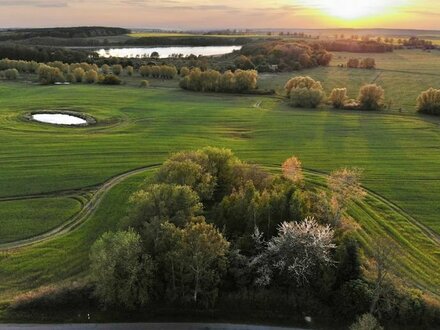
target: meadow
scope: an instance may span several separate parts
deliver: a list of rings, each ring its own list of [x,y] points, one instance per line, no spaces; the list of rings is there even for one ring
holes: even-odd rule
[[[306,70],[294,74],[309,75],[322,81],[326,89],[347,86],[354,97],[362,83],[375,81],[383,85],[392,104],[391,110],[380,112],[338,111],[323,107],[314,110],[290,108],[279,96],[256,96],[196,93],[180,90],[176,81],[151,80],[151,89],[137,88],[140,77],[125,78],[126,86],[73,85],[67,86],[41,86],[22,82],[0,82],[0,225],[1,243],[40,234],[60,224],[78,212],[82,202],[89,200],[101,184],[122,173],[146,166],[160,164],[171,152],[208,146],[229,147],[242,159],[278,171],[283,160],[295,154],[302,160],[310,182],[318,182],[335,169],[346,166],[361,167],[364,171],[363,184],[370,193],[366,201],[352,206],[350,213],[363,227],[357,234],[367,250],[380,237],[387,236],[393,240],[399,253],[395,262],[394,274],[413,286],[423,289],[440,298],[440,283],[437,276],[440,271],[440,205],[437,200],[440,195],[440,119],[415,114],[415,99],[421,90],[440,85],[439,54],[416,51],[400,51],[390,54],[374,54],[379,69],[373,71],[339,68],[335,66],[353,54],[336,54],[332,67]],[[89,248],[96,238],[107,230],[115,230],[126,213],[126,202],[129,196],[154,169],[146,169],[127,178],[109,189],[90,217],[77,228],[49,240],[15,250],[3,250],[0,255],[0,300],[7,301],[17,293],[53,283],[80,278],[87,274]],[[67,109],[86,113],[98,119],[98,124],[87,127],[59,127],[28,121],[23,116],[31,110]],[[260,88],[281,88],[292,73],[261,75]]]

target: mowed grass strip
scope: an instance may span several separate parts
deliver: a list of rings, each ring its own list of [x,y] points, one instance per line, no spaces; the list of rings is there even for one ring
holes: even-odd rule
[[[4,201],[0,201],[0,243],[6,243],[33,237],[45,233],[58,226],[80,211],[82,205],[77,199],[65,197],[66,198],[43,198],[26,200]]]

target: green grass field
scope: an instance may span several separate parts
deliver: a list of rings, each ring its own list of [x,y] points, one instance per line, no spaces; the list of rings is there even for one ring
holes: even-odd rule
[[[395,263],[395,274],[415,286],[440,296],[440,283],[437,276],[440,271],[440,205],[437,200],[440,195],[440,121],[436,118],[417,115],[414,110],[415,102],[412,96],[424,88],[418,81],[427,84],[440,82],[440,78],[420,64],[419,74],[409,65],[393,66],[393,58],[407,58],[418,64],[423,53],[436,66],[437,54],[417,52],[375,55],[379,69],[375,71],[350,70],[334,67],[309,70],[300,73],[319,77],[326,88],[346,84],[355,92],[364,81],[371,81],[380,71],[387,92],[406,107],[402,114],[397,111],[372,112],[298,109],[289,108],[279,97],[192,93],[178,89],[176,80],[157,85],[151,80],[153,89],[136,88],[138,78],[132,78],[127,85],[113,87],[94,85],[42,86],[22,83],[0,83],[0,198],[64,192],[75,194],[75,189],[87,191],[117,175],[143,166],[161,163],[173,151],[198,148],[209,145],[230,148],[242,159],[274,168],[291,155],[300,157],[312,180],[342,166],[356,166],[364,169],[363,185],[371,191],[367,200],[350,211],[363,227],[358,236],[368,249],[378,237],[387,236],[395,241],[399,253]],[[111,188],[94,214],[77,229],[48,241],[0,254],[0,297],[4,300],[11,298],[15,293],[86,274],[89,247],[103,231],[116,228],[119,221],[125,214],[125,203],[131,192],[136,190],[145,175],[138,174]],[[1,241],[24,235],[35,235],[60,223],[78,210],[78,203],[68,198],[47,201],[35,215],[35,225],[24,234],[19,227],[33,222],[29,215],[33,209],[27,200],[0,202],[0,217],[10,229],[0,229]],[[24,120],[23,115],[31,110],[63,108],[85,112],[98,119],[98,125],[82,128],[56,127]],[[261,85],[271,87],[282,86],[291,74],[263,75]],[[48,221],[43,226],[39,220],[47,217]]]
[[[20,200],[6,201],[0,202],[0,243],[5,243],[20,240],[38,235],[48,231],[60,225],[81,209],[81,204],[78,200],[71,198],[38,198],[40,199]]]
[[[359,89],[363,84],[376,82],[385,89],[387,105],[391,106],[392,111],[412,113],[416,111],[416,99],[421,92],[431,87],[440,88],[440,51],[434,51],[430,53],[419,50],[399,50],[392,53],[376,54],[340,53],[334,53],[334,57],[330,67],[323,67],[297,72],[301,75],[308,75],[322,82],[324,89],[329,93],[334,88],[347,87],[349,96],[353,98],[357,97]],[[281,93],[286,81],[291,77],[293,73],[284,73],[280,74],[263,74],[260,80],[260,88],[274,88]],[[363,57],[372,57],[376,59],[377,70],[338,68],[337,64],[346,64],[350,57],[365,58]]]

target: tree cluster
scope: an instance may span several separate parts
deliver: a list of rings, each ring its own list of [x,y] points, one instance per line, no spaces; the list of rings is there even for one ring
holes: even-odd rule
[[[333,89],[329,97],[329,101],[333,106],[334,108],[339,109],[364,110],[380,110],[384,108],[385,94],[383,88],[375,84],[366,84],[360,88],[358,98],[354,100],[355,99],[349,99],[347,95],[347,88],[337,88]]]
[[[327,100],[334,108],[338,109],[379,110],[384,108],[385,94],[383,88],[375,84],[367,84],[360,88],[358,98],[354,100],[347,97],[347,88],[334,88],[330,94]],[[325,100],[326,96],[323,87],[319,81],[315,81],[313,78],[306,76],[297,76],[290,79],[285,85],[285,89],[289,104],[294,107],[311,108],[315,108],[318,106]]]
[[[254,43],[243,46],[240,52],[243,57],[237,58],[236,65],[245,66],[254,66],[259,72],[272,71],[289,71],[320,66],[327,66],[330,62],[332,58],[332,54],[323,49],[319,44],[311,45],[305,42],[281,40],[277,41]]]
[[[195,91],[210,92],[241,93],[243,93],[255,90],[257,87],[258,72],[254,70],[237,70],[233,72],[229,70],[223,73],[215,70],[210,70],[202,71],[198,68],[194,68],[182,78],[180,82],[180,87],[184,89]]]
[[[436,48],[432,41],[428,40],[421,39],[417,37],[412,37],[408,39],[404,41],[403,40],[403,45],[408,48],[427,49],[434,49]]]
[[[348,68],[354,68],[371,69],[375,69],[376,67],[376,63],[374,58],[364,58],[360,60],[357,58],[350,58],[347,62],[347,64],[346,64]]]
[[[104,305],[112,307],[138,308],[150,303],[177,303],[189,306],[214,306],[219,299],[238,294],[249,299],[257,293],[268,294],[284,301],[286,291],[290,298],[305,294],[315,297],[308,302],[316,303],[322,290],[328,292],[325,299],[331,299],[334,286],[337,292],[344,284],[361,277],[358,247],[354,239],[347,239],[341,222],[345,219],[345,208],[353,201],[362,197],[358,174],[349,169],[343,169],[330,175],[327,193],[318,188],[306,188],[301,162],[295,156],[283,162],[281,175],[270,174],[258,166],[240,161],[230,150],[207,147],[202,150],[176,153],[163,164],[153,178],[148,180],[130,199],[128,216],[121,221],[125,231],[104,234],[94,245],[91,252],[91,268],[97,296]],[[339,222],[323,211],[327,205],[332,205],[332,211],[339,214]],[[327,283],[319,280],[324,276],[333,279]],[[308,303],[297,301],[296,308]],[[317,203],[325,203],[321,208]]]

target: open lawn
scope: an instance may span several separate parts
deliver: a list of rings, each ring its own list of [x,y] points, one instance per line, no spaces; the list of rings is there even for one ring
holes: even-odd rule
[[[177,79],[149,89],[137,88],[137,78],[130,78],[127,85],[114,87],[95,85],[43,86],[22,83],[0,83],[0,199],[10,197],[11,201],[0,201],[0,224],[6,223],[9,229],[0,229],[2,241],[18,238],[19,226],[33,224],[25,235],[36,235],[59,224],[78,211],[80,202],[69,197],[54,198],[58,193],[82,196],[86,193],[93,194],[94,187],[119,174],[141,167],[160,163],[173,151],[198,148],[209,145],[230,148],[241,158],[276,170],[284,159],[296,154],[302,161],[310,182],[318,181],[333,170],[345,166],[356,166],[364,169],[363,185],[370,190],[369,197],[361,204],[353,206],[350,212],[363,227],[358,236],[368,249],[378,237],[388,236],[395,241],[399,253],[395,265],[395,274],[416,286],[440,295],[439,269],[440,261],[440,169],[440,122],[437,118],[421,116],[415,113],[413,95],[426,88],[420,85],[440,82],[440,76],[420,64],[419,73],[404,65],[398,70],[387,57],[409,58],[417,63],[419,52],[375,55],[379,69],[375,71],[350,70],[333,67],[308,70],[299,73],[319,77],[326,88],[345,85],[355,92],[363,82],[372,81],[378,74],[389,95],[399,103],[390,111],[378,112],[338,111],[327,109],[292,109],[278,97],[194,93],[177,89]],[[106,192],[100,205],[79,228],[44,242],[0,254],[0,300],[7,300],[16,293],[54,282],[85,275],[88,265],[89,247],[102,232],[115,228],[125,214],[127,198],[151,170],[129,176]],[[99,124],[89,127],[57,127],[25,120],[22,115],[36,109],[67,109],[81,111],[97,118]],[[261,86],[282,86],[292,73],[262,76]],[[26,200],[26,195],[50,194],[51,198]],[[34,220],[28,217],[32,209],[38,209]],[[398,106],[404,106],[403,114],[396,111]]]

